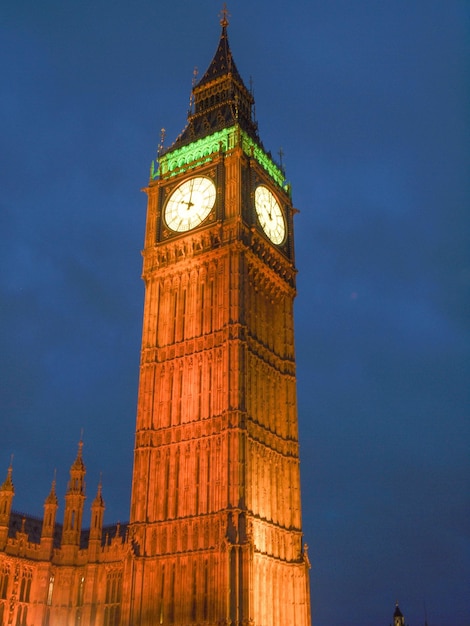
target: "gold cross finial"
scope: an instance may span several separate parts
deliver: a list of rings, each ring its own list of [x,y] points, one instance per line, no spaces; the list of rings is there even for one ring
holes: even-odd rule
[[[227,27],[229,23],[228,19],[229,15],[226,3],[224,3],[223,6],[221,13],[221,19],[220,23],[223,28]]]

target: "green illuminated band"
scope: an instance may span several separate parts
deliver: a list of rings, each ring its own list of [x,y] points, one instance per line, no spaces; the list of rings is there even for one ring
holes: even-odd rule
[[[150,177],[153,181],[160,176],[169,177],[176,175],[184,171],[188,171],[194,167],[199,167],[206,162],[210,161],[213,154],[221,151],[225,153],[240,144],[245,154],[252,156],[280,187],[288,191],[289,187],[286,182],[284,174],[266,153],[237,125],[214,133],[161,156],[157,167],[155,161],[151,163]]]

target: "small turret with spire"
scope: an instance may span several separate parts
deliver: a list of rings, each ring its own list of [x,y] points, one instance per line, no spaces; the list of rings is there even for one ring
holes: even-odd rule
[[[54,477],[49,494],[44,501],[44,516],[41,534],[41,551],[44,558],[48,558],[51,556],[53,548],[56,517],[58,506],[58,499],[56,493],[56,478],[54,472]]]
[[[395,612],[394,610],[393,619],[393,626],[405,626],[405,622],[404,617],[399,607],[398,602],[399,601],[396,601]]]
[[[102,533],[105,504],[102,495],[102,481],[100,477],[100,481],[98,485],[97,494],[91,505],[91,520],[88,551],[90,561],[94,561],[98,559],[98,555],[101,548]]]
[[[70,477],[65,498],[65,504],[64,519],[62,541],[62,550],[69,545],[78,551],[80,543],[81,530],[83,513],[84,502],[86,498],[85,493],[85,479],[86,469],[82,458],[83,442],[81,439],[78,445],[78,451],[77,456],[70,469]]]
[[[14,486],[12,480],[12,458],[8,470],[6,479],[0,487],[0,549],[3,549],[6,545],[8,537],[11,510],[14,493]]]

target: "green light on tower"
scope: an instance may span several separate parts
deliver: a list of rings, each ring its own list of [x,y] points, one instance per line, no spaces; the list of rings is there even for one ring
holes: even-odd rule
[[[166,153],[159,158],[158,167],[152,160],[150,175],[151,181],[159,177],[166,178],[174,176],[198,167],[211,160],[212,155],[219,152],[225,153],[239,145],[247,156],[252,156],[258,163],[282,189],[289,192],[289,187],[281,170],[253,139],[237,125],[216,132],[206,137],[196,140],[190,144]]]

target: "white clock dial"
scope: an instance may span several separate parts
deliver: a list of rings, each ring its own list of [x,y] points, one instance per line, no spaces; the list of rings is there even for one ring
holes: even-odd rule
[[[286,231],[285,220],[279,202],[270,190],[266,186],[260,185],[255,189],[255,207],[259,222],[265,233],[273,243],[279,245],[285,240]]]
[[[182,232],[190,230],[194,228],[204,221],[214,207],[216,195],[216,189],[212,180],[206,177],[198,176],[185,181],[174,190],[170,196],[167,202],[164,213],[167,226],[172,230],[178,232]]]

